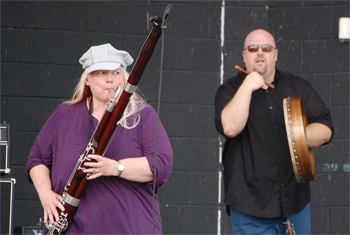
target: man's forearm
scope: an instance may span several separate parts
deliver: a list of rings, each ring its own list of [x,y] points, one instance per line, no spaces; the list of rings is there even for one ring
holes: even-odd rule
[[[332,132],[330,128],[323,124],[319,123],[310,123],[306,128],[306,138],[308,147],[314,148],[312,147],[317,147],[329,141],[332,135]]]

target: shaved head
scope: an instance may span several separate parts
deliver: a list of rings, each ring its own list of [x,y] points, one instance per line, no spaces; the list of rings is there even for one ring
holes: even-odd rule
[[[255,44],[256,44],[256,41],[259,40],[263,39],[267,42],[274,47],[276,47],[275,39],[274,38],[272,34],[267,31],[263,29],[258,29],[251,31],[246,37],[244,43],[244,47],[245,49],[248,45]]]

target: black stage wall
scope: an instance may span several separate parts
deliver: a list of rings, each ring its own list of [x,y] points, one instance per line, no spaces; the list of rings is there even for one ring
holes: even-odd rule
[[[168,3],[173,3],[173,8],[165,35],[163,77],[160,116],[170,136],[174,151],[174,167],[171,179],[159,192],[165,234],[230,234],[230,228],[222,202],[219,156],[220,138],[215,129],[213,101],[215,92],[222,78],[226,79],[235,73],[234,64],[243,65],[241,54],[244,36],[254,28],[265,28],[275,35],[279,51],[278,68],[301,75],[313,84],[331,111],[335,126],[335,135],[331,144],[314,150],[318,178],[312,184],[312,233],[317,234],[349,234],[349,42],[338,41],[338,21],[340,17],[349,17],[349,1],[202,1],[15,1],[1,1],[1,122],[5,121],[11,125],[11,177],[16,179],[14,210],[14,227],[35,225],[42,215],[42,209],[33,186],[27,182],[24,171],[27,155],[41,127],[57,105],[70,97],[76,82],[82,70],[77,60],[90,46],[109,42],[116,47],[129,51],[135,59],[149,30],[148,16],[162,13]],[[159,82],[160,54],[160,42],[146,70],[139,86],[150,103],[156,107]]]

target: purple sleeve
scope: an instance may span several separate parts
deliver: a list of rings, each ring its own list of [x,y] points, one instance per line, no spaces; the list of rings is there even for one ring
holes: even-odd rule
[[[26,165],[26,175],[28,180],[32,183],[32,181],[29,174],[30,169],[37,165],[42,164],[46,165],[51,170],[52,160],[53,137],[56,129],[56,127],[55,123],[57,123],[57,114],[58,113],[54,112],[47,121],[41,130],[36,139],[35,142],[30,151]]]
[[[160,120],[159,120],[155,111],[150,105],[149,108],[145,108],[140,122],[142,130],[142,134],[143,152],[147,159],[149,163],[151,169],[154,175],[155,168],[157,176],[156,179],[156,184],[157,188],[167,182],[170,177],[172,169],[173,161],[173,153],[171,145],[167,134]],[[157,138],[157,144],[155,143]]]

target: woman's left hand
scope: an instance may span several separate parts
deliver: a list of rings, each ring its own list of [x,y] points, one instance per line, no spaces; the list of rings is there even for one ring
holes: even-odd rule
[[[84,170],[84,173],[88,173],[92,174],[87,178],[90,180],[95,179],[102,176],[116,176],[118,172],[117,169],[118,162],[115,160],[98,155],[91,154],[87,157],[93,160],[95,160],[95,162],[87,162],[83,165],[88,168]]]

